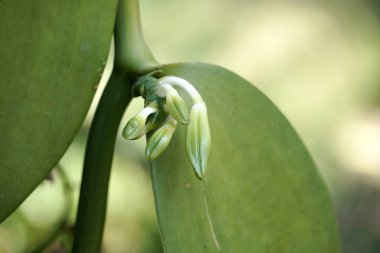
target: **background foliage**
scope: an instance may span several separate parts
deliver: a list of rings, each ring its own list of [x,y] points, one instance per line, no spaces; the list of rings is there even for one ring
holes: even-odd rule
[[[141,8],[144,28],[147,41],[157,58],[162,62],[192,61],[196,60],[218,64],[233,70],[253,83],[272,99],[288,118],[304,140],[328,185],[333,198],[342,240],[343,253],[358,252],[368,253],[380,251],[380,189],[377,183],[380,177],[380,75],[378,68],[380,61],[380,8],[376,1],[230,1],[226,0],[166,1],[143,0]],[[160,242],[155,217],[151,186],[147,168],[143,155],[144,141],[126,142],[119,138],[116,152],[111,184],[107,224],[104,245],[106,252],[157,252]],[[0,226],[0,252],[23,252],[31,233],[17,217],[12,217]],[[68,173],[74,189],[78,190],[86,134],[93,111],[91,110],[81,130],[61,163]],[[36,212],[44,217],[55,214],[52,210],[39,205],[28,204],[22,212]],[[124,123],[142,106],[142,100],[135,100],[125,116]],[[16,237],[27,242],[22,245],[9,239]],[[36,228],[45,229],[44,225],[35,224]],[[63,200],[54,198],[58,202]]]

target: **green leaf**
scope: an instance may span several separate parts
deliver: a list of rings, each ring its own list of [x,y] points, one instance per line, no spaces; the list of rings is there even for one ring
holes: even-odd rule
[[[334,253],[339,252],[339,243],[335,221],[330,198],[317,170],[303,144],[287,120],[268,98],[249,83],[233,73],[220,67],[199,63],[171,65],[164,67],[164,75],[175,75],[190,81],[203,97],[207,106],[213,143],[207,170],[207,182],[203,182],[196,177],[185,152],[185,127],[179,126],[167,150],[156,160],[150,163],[157,211],[164,248],[167,253],[205,252],[296,253]]]
[[[1,0],[0,5],[0,143],[0,222],[9,215],[47,175],[63,154],[81,125],[86,114],[105,66],[113,29],[117,0],[70,0],[66,1],[56,0]]]

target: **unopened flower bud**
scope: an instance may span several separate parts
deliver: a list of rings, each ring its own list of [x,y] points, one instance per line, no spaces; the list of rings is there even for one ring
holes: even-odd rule
[[[172,137],[176,129],[177,122],[172,118],[169,115],[169,118],[167,122],[157,130],[154,133],[148,140],[146,149],[145,154],[147,160],[153,160],[156,158],[166,149],[169,144]]]
[[[187,127],[186,132],[186,147],[187,155],[194,169],[196,174],[200,179],[204,180],[206,176],[206,169],[211,147],[211,138],[206,106],[204,102],[200,102],[194,104],[191,110],[190,115],[190,123]]]
[[[170,85],[168,84],[163,84],[157,88],[156,93],[158,96],[162,97],[166,96],[166,101],[167,109],[170,115],[181,124],[189,124],[189,114],[186,103],[185,102],[183,98],[178,94],[177,90]]]
[[[142,111],[129,120],[122,133],[123,137],[129,140],[137,139],[141,137],[146,134],[146,121],[149,115],[157,111],[157,108],[152,107],[148,106],[150,107],[145,107]]]
[[[140,137],[148,132],[156,130],[148,139],[145,154],[147,160],[152,160],[156,158],[167,148],[176,129],[177,121],[183,124],[187,125],[186,132],[186,152],[197,177],[202,180],[206,180],[206,171],[211,145],[211,138],[206,106],[200,94],[191,83],[182,78],[174,76],[165,76],[157,79],[153,76],[159,71],[155,71],[139,78],[133,86],[133,92],[134,96],[142,96],[145,100],[145,109],[129,121],[123,132],[123,136],[128,139],[135,139]],[[180,88],[184,95],[191,99],[193,105],[189,115],[188,106],[175,88]]]

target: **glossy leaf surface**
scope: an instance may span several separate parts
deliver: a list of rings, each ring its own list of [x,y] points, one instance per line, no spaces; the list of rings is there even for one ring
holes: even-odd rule
[[[185,127],[179,126],[168,149],[156,160],[151,163],[151,170],[157,211],[164,248],[166,253],[209,252],[292,253],[335,253],[340,251],[334,215],[328,193],[315,166],[301,141],[289,123],[276,107],[259,91],[249,83],[231,72],[216,66],[198,63],[171,65],[164,67],[164,75],[175,75],[190,81],[202,95],[207,105],[212,141],[212,147],[207,172],[207,182],[203,182],[196,177],[186,155],[185,146]]]
[[[117,0],[85,0],[81,1],[39,0],[32,1],[22,0],[1,0],[0,5],[0,195],[0,221],[10,214],[47,175],[66,150],[85,117],[106,63],[116,11]]]

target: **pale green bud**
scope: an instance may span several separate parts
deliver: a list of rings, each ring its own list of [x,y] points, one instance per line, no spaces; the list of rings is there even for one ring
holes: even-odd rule
[[[176,129],[177,122],[172,118],[169,115],[169,118],[167,122],[157,130],[154,133],[148,140],[146,149],[145,154],[147,160],[153,160],[159,156],[167,147],[168,146],[173,135]]]
[[[190,122],[190,117],[187,106],[185,102],[182,97],[178,94],[179,93],[173,89],[173,91],[168,93],[166,97],[166,103],[168,111],[173,117],[175,119],[180,123],[183,124],[189,124]]]
[[[199,102],[194,104],[191,110],[190,115],[190,123],[187,127],[186,132],[186,147],[187,155],[194,169],[196,174],[200,179],[204,180],[206,176],[206,169],[211,147],[211,138],[206,106],[204,102]]]
[[[129,120],[122,133],[123,137],[129,140],[137,139],[141,137],[146,134],[146,126],[145,126],[148,116],[153,113],[157,111],[157,108],[151,107],[145,107],[142,111]]]
[[[157,89],[156,93],[160,96],[166,96],[166,103],[167,109],[170,115],[181,124],[189,124],[190,118],[187,106],[184,100],[172,86],[168,84],[163,84]]]

